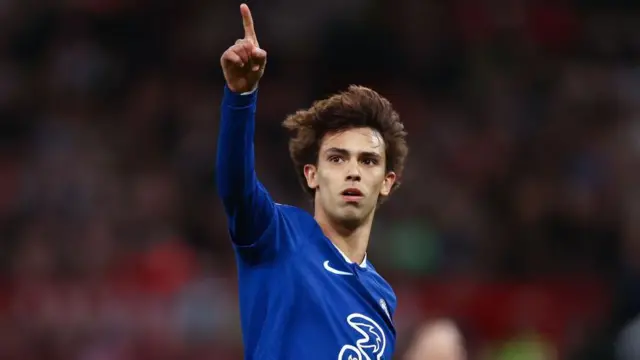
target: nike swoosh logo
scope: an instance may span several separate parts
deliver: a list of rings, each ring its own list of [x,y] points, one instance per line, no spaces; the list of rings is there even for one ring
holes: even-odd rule
[[[329,265],[329,261],[328,260],[323,263],[324,268],[328,271],[335,274],[340,275],[353,275],[352,273],[339,270],[333,268]]]

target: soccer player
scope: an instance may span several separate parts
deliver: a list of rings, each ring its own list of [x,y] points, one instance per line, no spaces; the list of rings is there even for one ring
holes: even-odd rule
[[[291,156],[303,186],[313,199],[314,215],[295,207],[275,203],[257,178],[254,168],[254,133],[258,83],[265,70],[267,55],[259,46],[249,8],[243,3],[240,8],[244,26],[244,36],[223,53],[221,63],[226,82],[222,104],[216,173],[217,187],[224,206],[238,266],[241,320],[246,359],[275,360],[300,359],[378,360],[392,358],[396,337],[393,320],[396,297],[391,287],[376,271],[365,256],[376,207],[398,186],[407,151],[404,127],[389,102],[370,89],[351,85],[347,91],[315,103],[310,109],[296,112],[284,121],[284,126],[293,133],[289,145]]]

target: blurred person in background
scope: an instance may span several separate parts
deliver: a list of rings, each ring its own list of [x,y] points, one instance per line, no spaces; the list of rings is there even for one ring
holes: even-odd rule
[[[464,345],[464,340],[462,334],[454,322],[446,319],[437,319],[426,323],[419,328],[409,348],[404,356],[403,360],[466,360],[467,356]]]
[[[617,360],[631,360],[640,359],[640,315],[624,326],[618,335],[615,343]]]

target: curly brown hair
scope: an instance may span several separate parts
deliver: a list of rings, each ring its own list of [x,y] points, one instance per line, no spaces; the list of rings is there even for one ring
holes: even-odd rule
[[[299,179],[304,189],[309,195],[313,196],[314,190],[308,187],[304,174],[304,165],[309,164],[317,164],[322,139],[327,134],[355,128],[370,128],[379,132],[385,143],[386,170],[396,172],[397,180],[392,187],[393,191],[399,186],[408,150],[406,139],[407,134],[398,114],[393,108],[390,102],[373,90],[362,86],[350,85],[347,90],[316,102],[308,110],[300,110],[289,116],[283,121],[283,126],[290,131],[289,151]]]

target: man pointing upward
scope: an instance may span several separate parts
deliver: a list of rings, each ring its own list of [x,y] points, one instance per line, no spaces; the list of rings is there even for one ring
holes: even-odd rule
[[[223,202],[238,265],[241,319],[246,359],[323,359],[391,359],[395,345],[394,313],[397,299],[390,286],[377,272],[366,256],[374,214],[378,206],[399,184],[407,152],[404,127],[389,102],[371,89],[355,86],[287,117],[282,124],[292,133],[289,143],[290,154],[302,187],[314,202],[314,215],[298,208],[275,203],[257,178],[254,165],[254,136],[258,83],[265,70],[267,54],[259,45],[250,10],[244,3],[240,8],[245,36],[224,52],[220,60],[226,82],[222,104],[216,175],[218,193]]]

